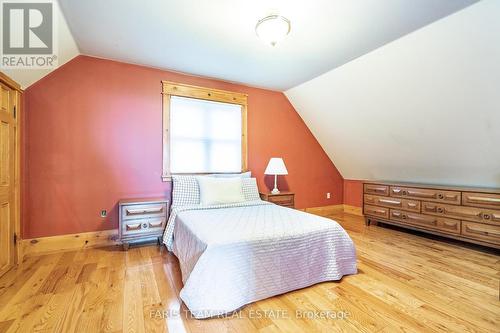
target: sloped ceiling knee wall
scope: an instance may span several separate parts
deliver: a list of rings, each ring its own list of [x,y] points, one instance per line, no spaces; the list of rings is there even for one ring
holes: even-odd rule
[[[465,9],[436,22],[342,66],[287,91],[287,96],[342,174],[345,179],[377,179],[494,187],[500,187],[500,0],[484,0]]]

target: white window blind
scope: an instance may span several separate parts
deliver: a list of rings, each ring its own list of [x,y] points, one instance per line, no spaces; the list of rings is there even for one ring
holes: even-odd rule
[[[242,157],[242,109],[240,105],[202,100],[198,99],[172,96],[170,103],[170,173],[210,173],[241,172],[242,167],[241,163]]]

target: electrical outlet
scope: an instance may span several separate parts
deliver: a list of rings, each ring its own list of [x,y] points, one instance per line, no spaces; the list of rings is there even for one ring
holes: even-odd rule
[[[326,198],[329,199],[331,198],[331,193],[329,192],[326,193]]]
[[[100,215],[100,217],[104,217],[103,218],[107,216],[107,210],[101,210]]]

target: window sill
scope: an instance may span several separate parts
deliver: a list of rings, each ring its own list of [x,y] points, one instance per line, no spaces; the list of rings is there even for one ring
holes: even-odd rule
[[[224,174],[231,174],[244,173],[249,171],[250,170],[246,169],[238,172],[221,172],[201,173],[176,173],[168,175],[163,175],[162,177],[162,181],[165,182],[171,182],[172,180],[172,176],[176,175],[191,176],[201,176],[205,175]]]

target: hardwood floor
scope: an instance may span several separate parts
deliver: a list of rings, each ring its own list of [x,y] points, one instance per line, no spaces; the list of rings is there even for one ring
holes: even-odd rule
[[[357,249],[359,274],[342,278],[341,282],[328,282],[254,303],[225,318],[198,320],[191,318],[178,296],[182,285],[178,262],[174,256],[155,246],[133,247],[126,253],[117,248],[93,249],[53,254],[28,258],[16,268],[0,278],[0,332],[122,332],[299,332],[438,332],[500,332],[500,302],[499,297],[500,257],[495,253],[457,243],[441,241],[378,226],[365,227],[361,217],[340,213],[332,217],[341,223],[354,240]]]

